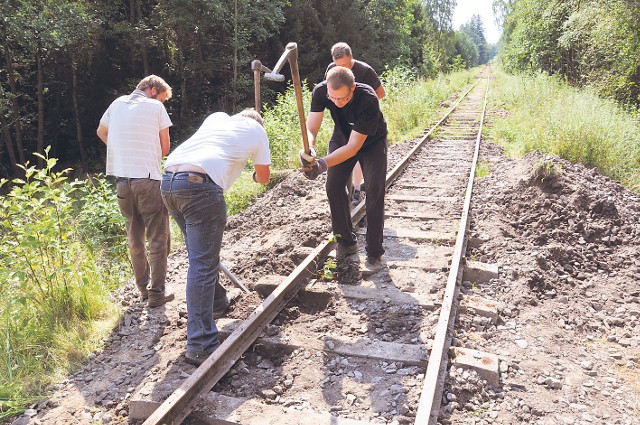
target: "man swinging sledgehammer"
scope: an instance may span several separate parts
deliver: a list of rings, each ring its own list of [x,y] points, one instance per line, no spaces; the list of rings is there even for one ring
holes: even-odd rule
[[[362,274],[366,277],[377,272],[382,268],[381,257],[384,253],[383,242],[385,183],[387,164],[387,126],[374,90],[366,84],[356,83],[352,72],[347,68],[336,66],[327,73],[326,80],[316,85],[312,93],[311,107],[307,120],[307,129],[311,151],[308,155],[303,149],[299,155],[302,166],[301,170],[307,178],[314,179],[327,170],[326,190],[330,207],[333,233],[338,238],[337,259],[340,260],[357,253],[357,239],[354,233],[351,219],[349,200],[345,189],[356,161],[360,161],[367,186],[367,195],[365,199],[367,220],[367,227],[365,243],[367,258]],[[330,111],[334,124],[334,133],[329,144],[329,154],[323,158],[318,158],[315,149],[316,137],[322,123],[325,108]]]

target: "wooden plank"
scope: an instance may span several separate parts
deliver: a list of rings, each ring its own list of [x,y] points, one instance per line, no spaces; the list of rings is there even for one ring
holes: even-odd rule
[[[441,303],[437,300],[432,298],[427,295],[416,293],[408,293],[397,290],[393,290],[376,288],[367,288],[349,285],[338,285],[338,292],[343,296],[347,298],[365,300],[371,300],[384,301],[393,304],[409,304],[418,305],[428,310],[435,310]]]
[[[466,180],[461,178],[452,181],[452,179],[433,179],[426,182],[400,182],[394,185],[394,188],[426,189],[449,189],[455,185],[466,184]]]
[[[440,271],[448,269],[449,263],[447,258],[432,258],[428,259],[421,259],[399,260],[387,260],[386,263],[389,268],[407,268],[420,269],[425,271],[430,272]]]
[[[421,231],[412,229],[402,228],[397,229],[385,227],[383,233],[385,237],[403,238],[412,240],[429,241],[439,243],[453,243],[455,240],[455,233],[449,232]],[[360,228],[356,233],[360,235],[366,235],[366,229]]]
[[[449,218],[445,217],[441,210],[434,211],[411,212],[403,211],[391,210],[385,212],[385,217],[390,218],[405,218],[419,220],[449,220]]]
[[[439,300],[428,294],[424,294],[412,292],[411,293],[403,292],[396,288],[374,288],[351,285],[334,284],[330,282],[325,282],[313,281],[299,291],[299,296],[310,297],[311,304],[315,299],[319,303],[325,303],[327,298],[335,296],[340,296],[346,298],[362,300],[383,301],[391,304],[402,305],[408,304],[417,305],[429,310],[433,310],[440,305]],[[267,281],[259,281],[253,287],[259,294],[268,296],[277,286]],[[400,262],[391,262],[387,261],[388,266],[397,268],[402,267],[392,263],[402,263]],[[431,271],[441,270],[433,268],[435,270],[426,270]],[[419,268],[421,267],[410,266],[413,268]]]
[[[427,359],[427,347],[415,344],[406,344],[373,340],[366,337],[355,338],[339,335],[325,335],[323,340],[302,335],[298,333],[290,335],[283,333],[276,336],[259,337],[255,342],[259,344],[274,348],[294,350],[300,348],[311,349],[339,355],[386,361],[395,361],[417,366],[425,366]],[[233,319],[219,319],[217,323],[219,328],[219,335],[224,338],[231,333],[234,333],[241,322]]]
[[[460,197],[453,196],[449,197],[437,196],[427,196],[411,195],[391,194],[384,197],[388,200],[392,200],[398,202],[413,202],[436,203],[453,203],[458,201],[462,201]]]

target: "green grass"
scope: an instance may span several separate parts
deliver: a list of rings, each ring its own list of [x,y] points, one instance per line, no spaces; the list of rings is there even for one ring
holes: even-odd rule
[[[496,79],[490,89],[490,109],[507,112],[495,116],[492,126],[487,129],[487,136],[504,147],[507,155],[517,157],[537,149],[542,152],[557,155],[572,162],[578,162],[616,180],[636,191],[640,191],[640,121],[637,115],[625,110],[613,101],[600,98],[592,90],[572,88],[559,79],[540,74],[535,76],[508,75],[496,69]]]
[[[479,178],[483,178],[489,176],[490,174],[490,167],[488,163],[487,162],[479,161],[476,167],[475,176],[475,177]]]
[[[389,129],[389,139],[391,143],[398,142],[417,137],[429,126],[435,123],[440,117],[445,102],[470,83],[476,80],[475,74],[476,70],[461,71],[450,74],[441,74],[434,79],[418,79],[406,69],[400,68],[388,71],[382,76],[387,95],[380,103]]]
[[[0,357],[0,418],[15,414],[44,393],[44,388],[77,368],[89,354],[97,349],[119,320],[120,312],[117,302],[111,296],[113,290],[125,282],[121,280],[127,267],[119,254],[124,241],[122,219],[113,214],[118,210],[115,195],[101,178],[84,182],[68,182],[65,171],[53,172],[56,159],[44,157],[46,168],[39,170],[27,166],[25,180],[14,185],[6,196],[0,197]]]

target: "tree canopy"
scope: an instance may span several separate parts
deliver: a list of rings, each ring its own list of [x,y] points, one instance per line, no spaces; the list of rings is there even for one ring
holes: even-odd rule
[[[102,171],[105,148],[94,134],[100,117],[111,101],[118,96],[131,92],[141,78],[152,73],[162,76],[173,88],[174,96],[166,105],[173,119],[172,140],[183,140],[211,111],[222,110],[231,113],[253,104],[253,75],[249,67],[252,60],[259,59],[267,66],[274,66],[288,41],[298,42],[301,78],[311,85],[321,80],[330,58],[330,48],[335,42],[345,41],[351,45],[355,57],[369,63],[379,72],[401,65],[414,69],[418,75],[431,75],[459,66],[471,66],[481,62],[486,48],[476,42],[483,39],[481,25],[470,27],[467,38],[450,28],[456,0],[252,0],[131,0],[120,2],[101,0],[5,0],[0,5],[0,178],[20,174],[18,165],[35,158],[30,155],[52,145],[51,155],[81,171]],[[287,84],[263,84],[262,100],[271,103]],[[467,41],[472,40],[478,52]]]
[[[640,1],[631,0],[494,0],[494,8],[504,22],[503,39],[504,46],[502,60],[508,70],[544,71],[548,73],[561,75],[573,84],[592,86],[602,94],[636,107],[640,104]]]

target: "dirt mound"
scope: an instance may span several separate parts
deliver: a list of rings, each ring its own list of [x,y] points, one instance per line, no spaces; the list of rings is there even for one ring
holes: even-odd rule
[[[506,159],[498,147],[487,143],[482,149],[482,160],[491,163],[491,175],[477,181],[474,191],[471,231],[476,240],[483,242],[468,249],[467,258],[499,265],[499,277],[483,284],[463,285],[463,291],[498,302],[500,318],[497,323],[466,315],[460,315],[461,328],[456,335],[460,346],[496,354],[500,357],[500,388],[492,388],[475,373],[452,368],[443,400],[445,416],[441,423],[615,423],[626,424],[639,423],[640,389],[637,383],[640,367],[640,290],[637,283],[640,278],[640,197],[613,181],[584,166],[535,152],[516,160]]]

